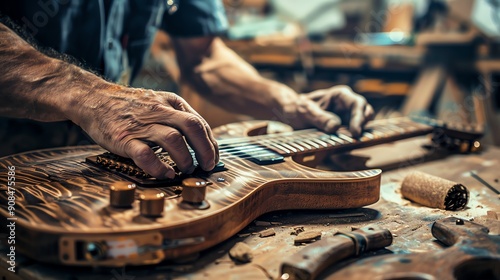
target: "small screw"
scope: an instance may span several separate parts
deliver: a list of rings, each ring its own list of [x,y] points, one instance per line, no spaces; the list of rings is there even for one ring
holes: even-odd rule
[[[286,280],[290,279],[290,275],[287,273],[283,273],[285,274],[282,274],[281,278],[282,280]]]
[[[457,219],[456,221],[456,225],[464,225],[464,220],[460,219]]]

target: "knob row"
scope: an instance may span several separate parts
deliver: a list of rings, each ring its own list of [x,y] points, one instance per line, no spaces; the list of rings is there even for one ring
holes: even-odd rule
[[[181,194],[182,198],[182,203],[192,205],[199,205],[203,204],[205,207],[198,209],[206,209],[208,204],[205,200],[206,187],[213,183],[197,178],[187,178],[182,181],[182,190]],[[140,214],[149,217],[158,217],[163,215],[163,212],[165,200],[165,194],[162,192],[155,189],[147,189],[142,191],[139,196],[140,206]],[[119,181],[112,184],[109,189],[110,190],[109,201],[111,207],[120,208],[130,208],[135,200],[136,185],[126,181]]]

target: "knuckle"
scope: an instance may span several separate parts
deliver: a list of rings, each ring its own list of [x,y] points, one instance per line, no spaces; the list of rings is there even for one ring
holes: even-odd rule
[[[157,112],[162,110],[163,109],[163,105],[159,103],[155,103],[155,104],[150,105],[150,110],[153,112]]]
[[[163,138],[166,143],[173,144],[180,143],[181,140],[183,143],[183,138],[181,133],[177,130],[173,129],[165,134],[163,137]]]
[[[350,87],[346,85],[337,85],[339,86],[335,86],[334,88],[345,94],[350,94],[354,93],[351,87]]]
[[[131,153],[131,156],[134,160],[142,163],[146,163],[151,161],[152,157],[152,150],[147,146],[143,146],[134,148],[133,149]]]
[[[181,97],[175,94],[170,93],[166,93],[168,94],[168,99],[170,103],[175,104],[181,103]]]
[[[167,95],[167,102],[174,108],[178,110],[185,111],[186,109],[184,104],[187,102],[181,97],[176,94],[172,93],[166,93]]]
[[[185,117],[184,124],[185,126],[190,129],[195,129],[200,131],[204,131],[205,130],[205,126],[199,117],[195,115],[191,115],[186,118]]]
[[[367,104],[367,101],[365,97],[360,95],[357,95],[357,101],[360,105],[364,105],[363,106]]]

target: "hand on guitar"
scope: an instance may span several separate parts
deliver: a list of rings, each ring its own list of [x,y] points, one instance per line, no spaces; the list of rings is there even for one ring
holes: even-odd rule
[[[315,127],[329,133],[335,132],[342,123],[341,119],[347,124],[354,137],[359,136],[365,123],[373,118],[374,111],[365,98],[355,93],[348,86],[335,86],[327,89],[319,90],[306,94],[299,94],[289,87],[283,84],[263,77],[250,65],[226,46],[219,38],[206,37],[202,38],[177,38],[173,40],[174,45],[183,78],[181,81],[188,81],[190,87],[224,109],[240,114],[246,114],[258,119],[276,120],[290,125],[296,129]]]
[[[218,151],[217,144],[206,121],[197,113],[180,97],[172,93],[130,88],[109,83],[93,74],[65,61],[44,55],[34,48],[4,25],[0,23],[0,66],[4,71],[0,78],[0,95],[3,101],[0,105],[0,115],[9,117],[26,118],[42,121],[53,121],[70,120],[81,126],[99,145],[118,155],[132,158],[137,165],[150,175],[159,179],[173,178],[175,173],[172,167],[161,162],[146,143],[154,143],[170,153],[171,157],[182,172],[189,173],[194,169],[192,157],[187,147],[186,142],[194,149],[200,167],[207,171],[213,169],[218,160]]]
[[[285,117],[290,125],[296,129],[300,129],[313,126],[328,133],[334,133],[344,121],[348,126],[354,138],[360,135],[364,126],[369,120],[373,119],[374,114],[374,110],[364,97],[353,92],[349,86],[335,86],[327,89],[323,89],[300,95],[295,101],[284,106]]]
[[[180,170],[186,173],[191,173],[194,169],[193,160],[186,144],[186,140],[194,151],[201,168],[208,171],[213,169],[218,161],[218,147],[207,122],[180,97],[173,93],[123,87],[109,84],[107,87],[95,89],[84,101],[78,104],[76,114],[72,120],[83,128],[99,145],[116,154],[133,159],[135,163],[147,173],[158,179],[173,178],[175,173],[172,167],[160,161],[153,151],[146,143],[152,143],[161,147],[168,152]]]

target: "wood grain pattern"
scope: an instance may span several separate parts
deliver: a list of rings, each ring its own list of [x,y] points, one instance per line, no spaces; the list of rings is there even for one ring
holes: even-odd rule
[[[301,165],[295,162],[291,157],[298,154],[312,155],[367,146],[402,138],[429,133],[433,129],[404,119],[380,124],[374,123],[369,133],[357,141],[341,134],[329,136],[314,129],[280,134],[221,140],[221,159],[225,164],[225,170],[204,175],[195,175],[214,184],[207,187],[206,200],[211,207],[204,210],[182,207],[180,197],[173,192],[178,185],[160,182],[153,187],[164,192],[166,196],[164,214],[161,218],[148,218],[140,215],[138,201],[129,209],[109,207],[109,184],[123,179],[119,175],[85,162],[85,158],[105,152],[102,148],[95,146],[82,146],[36,151],[0,158],[0,189],[7,190],[7,167],[16,166],[16,248],[22,253],[38,261],[71,265],[83,265],[120,266],[126,264],[139,265],[157,263],[165,259],[174,259],[196,253],[213,246],[234,235],[260,215],[272,211],[290,209],[334,209],[357,208],[374,203],[379,199],[381,171],[377,169],[351,172],[337,172],[323,171]],[[250,143],[284,156],[284,161],[266,165],[258,164],[248,158],[248,152],[241,153],[241,146]],[[89,256],[89,244],[105,252],[95,257]],[[0,213],[5,217],[9,217],[5,202],[1,204]],[[7,201],[7,191],[2,191],[0,195],[2,201]],[[147,187],[138,186],[138,194]]]

